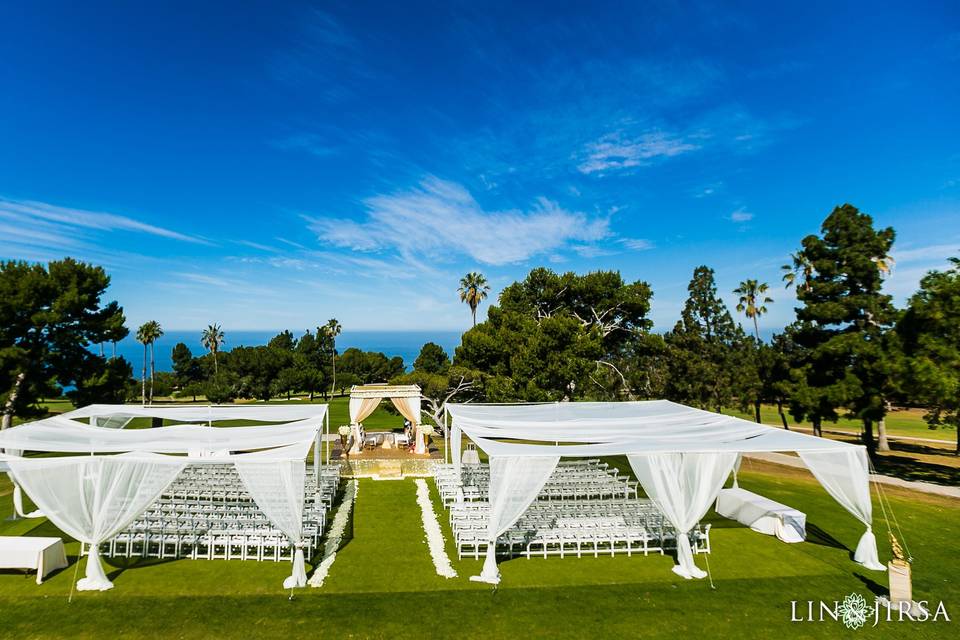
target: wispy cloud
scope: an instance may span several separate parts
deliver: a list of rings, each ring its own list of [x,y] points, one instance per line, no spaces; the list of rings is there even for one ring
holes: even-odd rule
[[[305,152],[318,157],[328,157],[336,154],[338,150],[330,141],[318,134],[305,132],[290,135],[285,137],[273,140],[269,143],[274,147],[281,150],[297,150]]]
[[[307,217],[310,227],[324,242],[358,251],[396,250],[407,262],[427,253],[433,259],[441,259],[450,254],[465,255],[483,264],[498,265],[521,262],[535,255],[557,251],[573,244],[582,245],[598,241],[610,235],[608,219],[565,210],[552,201],[541,198],[528,210],[486,211],[463,186],[431,176],[412,189],[375,197],[365,200],[366,219],[358,222],[352,219]]]
[[[637,238],[622,238],[617,241],[627,248],[633,251],[643,251],[653,249],[655,245],[650,240]]]
[[[653,129],[635,138],[626,138],[622,132],[608,134],[587,145],[583,152],[583,159],[578,166],[578,170],[583,174],[603,173],[636,167],[647,164],[656,159],[674,157],[698,149],[698,145],[673,133]]]
[[[143,233],[164,238],[197,244],[211,244],[208,240],[139,221],[129,217],[115,214],[63,207],[35,201],[22,201],[0,198],[0,213],[5,217],[27,225],[33,222],[41,221],[67,228],[102,231],[122,231]]]
[[[730,213],[728,217],[729,220],[736,223],[745,223],[750,221],[754,219],[754,214],[745,210],[744,208],[738,208],[738,209]]]

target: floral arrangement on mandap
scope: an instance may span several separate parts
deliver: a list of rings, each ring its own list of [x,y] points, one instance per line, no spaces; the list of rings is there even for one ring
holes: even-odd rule
[[[338,427],[338,432],[341,437],[345,437],[350,436],[352,428],[348,425],[342,425]]]

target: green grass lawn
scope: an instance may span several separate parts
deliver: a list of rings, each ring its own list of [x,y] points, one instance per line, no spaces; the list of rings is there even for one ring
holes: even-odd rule
[[[906,409],[893,411],[888,415],[886,421],[888,435],[894,435],[942,440],[948,443],[955,443],[957,435],[956,430],[943,428],[931,429],[923,420],[924,411],[920,409]],[[847,418],[841,418],[835,423],[827,422],[823,424],[823,429],[860,433],[863,424],[859,421]],[[782,422],[775,405],[761,405],[761,422],[782,428]],[[754,420],[754,413],[725,408],[724,413],[750,420]],[[787,412],[788,425],[812,430],[812,425],[807,421],[796,423]]]
[[[481,560],[457,560],[441,505],[433,493],[458,579],[436,577],[423,536],[413,481],[361,481],[351,529],[323,588],[298,590],[292,601],[280,586],[290,564],[225,561],[155,561],[107,570],[117,587],[106,593],[77,593],[68,605],[75,564],[51,577],[41,586],[16,571],[0,571],[0,628],[3,636],[22,638],[75,637],[303,637],[404,638],[463,637],[502,638],[527,636],[539,638],[728,637],[837,637],[851,635],[838,623],[790,623],[790,600],[839,599],[853,591],[871,598],[885,589],[886,574],[865,570],[849,559],[863,528],[803,472],[755,464],[743,468],[741,485],[807,512],[809,542],[789,546],[711,514],[713,553],[696,561],[711,570],[715,589],[706,581],[685,581],[671,573],[672,560],[666,556],[511,560],[500,563],[504,581],[497,590],[467,579],[480,571]],[[954,550],[960,531],[956,501],[900,491],[890,496],[915,562],[914,588],[918,598],[944,600],[952,616],[960,615],[960,563]],[[950,637],[951,624],[887,623],[855,632],[862,637]],[[51,524],[41,521],[0,522],[1,535],[59,535]],[[0,483],[0,518],[10,513],[9,482]],[[882,561],[889,557],[879,507],[875,506]],[[69,543],[68,555],[77,554],[77,543]]]

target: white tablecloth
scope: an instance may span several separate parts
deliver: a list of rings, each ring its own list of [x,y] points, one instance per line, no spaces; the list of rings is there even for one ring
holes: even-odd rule
[[[722,489],[717,497],[716,510],[719,515],[738,521],[756,531],[770,535],[774,535],[784,542],[793,543],[802,542],[805,538],[805,514],[797,510],[741,488]]]
[[[37,584],[41,583],[43,578],[53,570],[66,567],[67,561],[62,539],[54,537],[26,537],[0,536],[0,568],[32,569],[37,571]]]
[[[480,462],[478,451],[475,449],[468,449],[463,452],[462,457],[462,464],[479,464]]]

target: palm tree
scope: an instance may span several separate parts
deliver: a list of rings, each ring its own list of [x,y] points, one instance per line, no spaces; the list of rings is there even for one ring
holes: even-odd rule
[[[336,338],[341,334],[342,328],[340,324],[335,318],[331,318],[328,322],[322,329],[331,340],[332,356],[332,376],[331,397],[335,394],[336,382]]]
[[[802,251],[790,255],[792,264],[783,265],[781,269],[785,272],[782,279],[785,283],[785,287],[789,288],[795,284],[798,276],[802,277],[802,284],[805,290],[810,290],[809,280],[813,275],[814,270],[811,262]]]
[[[155,343],[164,333],[159,322],[155,321],[148,322],[150,335],[149,348],[150,346],[150,389],[148,403],[152,405],[154,389],[155,369],[155,358],[154,351]]]
[[[481,301],[487,298],[490,288],[485,277],[480,272],[471,272],[461,278],[458,290],[460,301],[468,304],[471,310],[474,327],[476,324],[476,311]]]
[[[218,372],[218,366],[217,355],[221,347],[225,341],[225,336],[219,324],[212,324],[202,331],[201,341],[204,347],[208,349],[213,356],[215,367],[215,376]]]
[[[144,345],[144,356],[142,372],[142,403],[147,404],[148,398],[146,387],[147,351],[148,345],[150,350],[150,384],[149,403],[152,404],[154,380],[155,375],[154,344],[157,339],[163,335],[163,332],[160,325],[157,321],[148,321],[138,328],[136,336],[137,341]]]
[[[769,311],[765,305],[774,302],[772,298],[765,296],[769,288],[767,283],[761,283],[756,280],[750,279],[741,282],[738,288],[732,292],[740,297],[736,308],[738,312],[744,313],[746,317],[753,320],[755,335],[758,345],[760,341],[758,326],[758,318]]]

